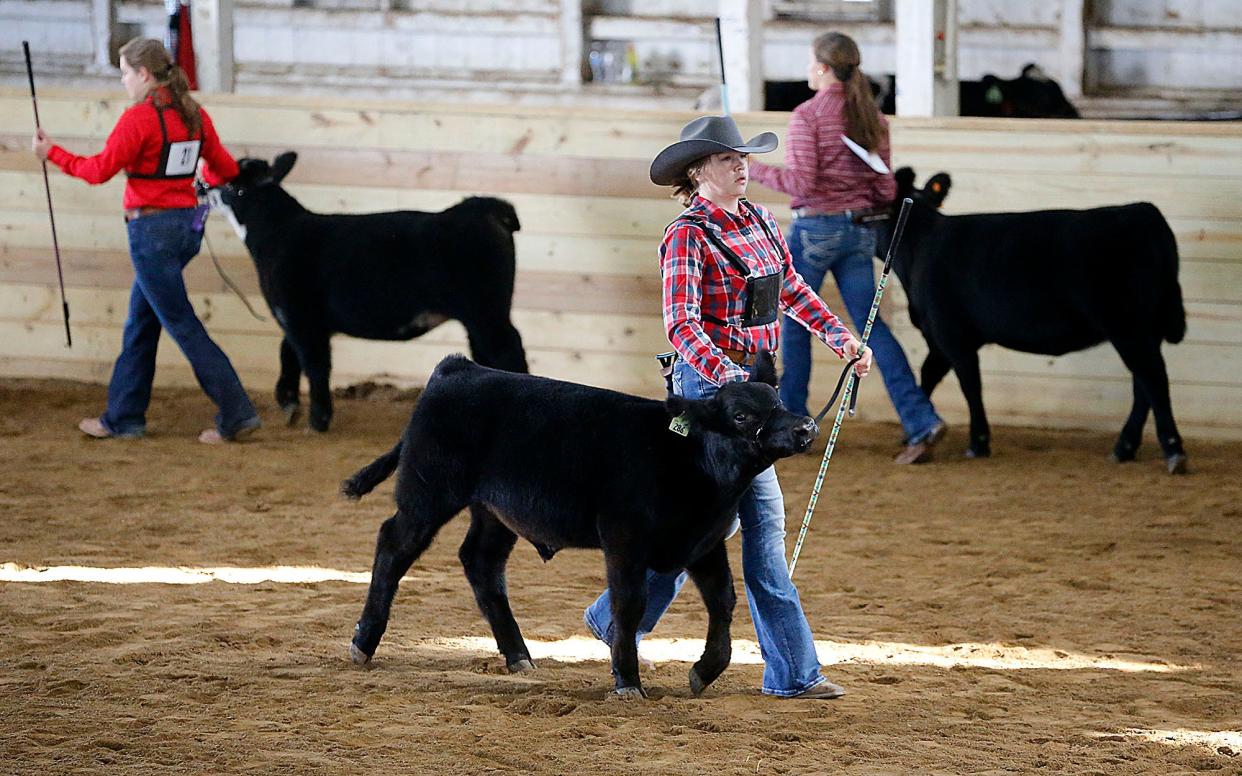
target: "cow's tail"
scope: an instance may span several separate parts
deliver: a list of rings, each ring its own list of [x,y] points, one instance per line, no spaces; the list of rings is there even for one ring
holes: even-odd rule
[[[397,467],[404,441],[399,441],[392,449],[358,471],[349,478],[343,481],[341,487],[341,492],[343,496],[351,500],[358,500],[364,495],[371,492],[376,486],[391,476]]]
[[[469,197],[461,202],[457,207],[488,216],[511,234],[520,230],[520,223],[515,209],[511,203],[503,199],[492,197]]]
[[[1186,334],[1186,317],[1182,291],[1178,277],[1180,260],[1175,236],[1161,213],[1156,209],[1158,222],[1157,247],[1161,285],[1164,290],[1164,298],[1160,313],[1161,333],[1166,341],[1173,344],[1181,342]]]

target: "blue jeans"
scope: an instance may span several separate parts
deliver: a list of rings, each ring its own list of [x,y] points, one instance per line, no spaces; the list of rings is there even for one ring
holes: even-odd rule
[[[161,329],[166,329],[189,361],[200,386],[217,405],[216,428],[225,438],[258,423],[258,415],[226,355],[211,339],[191,306],[181,271],[198,252],[203,233],[193,228],[194,209],[175,209],[142,216],[127,223],[130,251],[135,273],[123,335],[123,348],[115,363],[109,385],[107,409],[100,419],[110,433],[121,436],[136,436],[144,434],[155,369],[156,355]]]
[[[780,696],[797,695],[823,682],[811,632],[802,609],[797,591],[790,578],[785,556],[785,514],[782,494],[774,467],[769,467],[755,478],[738,505],[742,539],[742,566],[748,602],[765,665],[762,689],[763,693]],[[649,570],[647,606],[638,629],[639,638],[652,631],[688,578],[685,572],[661,575]],[[673,386],[675,394],[691,399],[710,398],[719,389],[681,359],[674,365]],[[611,599],[607,590],[584,611],[584,620],[596,637],[610,644],[613,631]]]
[[[795,269],[812,289],[819,290],[830,269],[860,338],[874,298],[876,285],[873,259],[877,237],[871,227],[854,223],[843,215],[796,218],[787,239]],[[908,441],[912,443],[921,441],[941,422],[931,402],[916,382],[903,350],[883,320],[876,316],[868,343]],[[784,370],[780,382],[780,395],[783,403],[791,412],[813,415],[807,408],[808,388],[811,372],[810,333],[794,320],[787,320],[782,328],[781,357]]]

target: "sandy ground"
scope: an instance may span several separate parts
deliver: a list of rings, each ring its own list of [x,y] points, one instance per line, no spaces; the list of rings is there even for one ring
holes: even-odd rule
[[[697,595],[682,595],[648,649],[660,662],[644,679],[652,698],[642,703],[611,699],[609,670],[580,624],[580,610],[604,584],[599,554],[568,550],[544,566],[531,546],[520,544],[510,565],[510,591],[523,631],[537,652],[553,653],[531,674],[506,675],[455,559],[466,521],[451,523],[404,582],[372,671],[352,667],[345,649],[366,588],[352,581],[188,584],[0,581],[0,773],[240,774],[437,773],[729,774],[736,773],[1242,773],[1242,445],[1190,441],[1191,477],[1166,476],[1149,440],[1139,463],[1119,467],[1106,461],[1112,438],[1102,434],[997,428],[990,461],[964,461],[962,429],[952,429],[936,465],[902,469],[889,463],[898,435],[894,426],[854,423],[844,429],[797,578],[830,677],[850,692],[837,702],[776,700],[757,693],[762,669],[745,643],[738,660],[701,699],[689,696],[684,660],[706,628]],[[9,575],[30,567],[261,567],[287,565],[367,572],[377,525],[391,513],[391,483],[358,505],[337,498],[338,481],[390,445],[408,417],[410,401],[341,400],[334,431],[324,436],[278,427],[274,406],[260,405],[269,424],[254,443],[208,449],[193,440],[211,417],[206,399],[196,392],[157,391],[147,440],[86,441],[73,426],[102,405],[102,387],[12,380],[0,382],[0,559]],[[792,532],[802,515],[819,459],[806,455],[780,465]],[[749,614],[740,603],[733,636],[754,640]]]

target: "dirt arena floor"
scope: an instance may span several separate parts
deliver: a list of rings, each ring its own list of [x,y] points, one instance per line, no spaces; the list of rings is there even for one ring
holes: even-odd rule
[[[519,545],[509,568],[513,605],[540,668],[525,675],[506,675],[455,559],[466,521],[452,522],[402,584],[391,625],[370,672],[353,667],[345,651],[366,590],[357,581],[230,583],[0,582],[0,773],[245,774],[567,774],[1242,773],[1242,445],[1190,441],[1191,477],[1169,478],[1148,443],[1136,465],[1109,464],[1110,435],[997,428],[990,461],[962,460],[963,429],[952,429],[937,464],[910,469],[891,465],[898,430],[890,425],[855,423],[845,427],[796,579],[829,676],[849,690],[838,702],[781,700],[762,696],[749,612],[740,601],[735,624],[735,663],[701,699],[690,697],[685,674],[706,622],[696,595],[687,590],[645,647],[658,664],[643,677],[651,696],[645,703],[615,700],[603,651],[586,638],[580,610],[604,584],[599,554],[567,550],[544,567],[530,545]],[[76,420],[100,410],[103,387],[11,380],[0,382],[0,568],[13,579],[38,567],[306,567],[369,572],[376,528],[391,512],[391,483],[356,505],[337,498],[338,481],[390,445],[409,416],[410,400],[340,400],[335,429],[324,437],[281,427],[271,400],[260,406],[268,425],[254,443],[210,448],[194,442],[211,409],[197,391],[157,391],[146,440],[91,442],[75,431]],[[806,455],[780,464],[792,534],[801,518],[820,458]]]

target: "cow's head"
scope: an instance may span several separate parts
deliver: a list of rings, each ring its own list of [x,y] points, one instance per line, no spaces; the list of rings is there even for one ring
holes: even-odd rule
[[[292,198],[280,185],[297,160],[297,152],[287,151],[277,156],[270,165],[266,160],[246,157],[238,161],[239,174],[225,186],[212,190],[211,201],[213,207],[223,211],[244,242],[248,226],[252,224],[257,214],[275,202],[294,202]]]
[[[908,197],[914,201],[905,232],[895,260],[894,267],[904,283],[910,282],[905,273],[909,266],[906,257],[913,255],[911,248],[918,240],[922,229],[929,223],[933,222],[951,187],[951,179],[948,173],[940,172],[932,176],[921,189],[915,186],[915,171],[909,167],[902,167],[895,172],[896,188],[896,197],[892,205],[890,218],[882,222],[877,230],[875,255],[882,259],[886,257],[894,231],[901,202]]]
[[[939,172],[929,178],[921,189],[915,186],[915,171],[910,167],[902,167],[896,171],[895,176],[897,187],[896,199],[894,203],[895,213],[904,198],[909,197],[913,199],[916,205],[922,205],[939,210],[949,192],[952,183],[950,175],[946,172]]]
[[[782,405],[776,390],[776,373],[771,355],[762,352],[749,381],[726,383],[711,399],[693,400],[671,395],[665,403],[670,415],[689,429],[696,428],[749,443],[766,463],[805,451],[818,435],[818,429],[813,419],[790,412]]]

